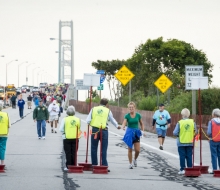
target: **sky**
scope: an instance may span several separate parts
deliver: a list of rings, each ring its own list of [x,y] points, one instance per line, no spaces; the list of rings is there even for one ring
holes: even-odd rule
[[[155,39],[162,36],[165,40],[173,38],[191,43],[195,48],[205,52],[209,60],[214,66],[213,73],[213,81],[212,85],[219,86],[220,73],[220,44],[220,0],[36,0],[0,0],[0,84],[4,85],[6,82],[6,64],[13,60],[19,60],[8,63],[7,83],[18,85],[18,64],[24,63],[20,65],[19,74],[19,86],[26,84],[25,80],[26,76],[26,67],[28,64],[27,75],[29,85],[33,84],[33,79],[35,87],[41,80],[46,80],[49,82],[57,82],[58,72],[58,54],[54,52],[58,50],[58,40],[51,41],[50,38],[58,38],[59,32],[59,21],[73,21],[74,25],[74,65],[75,69],[74,73],[75,79],[83,79],[83,73],[94,73],[95,69],[91,65],[92,62],[99,60],[126,59],[132,56],[134,50],[139,44],[147,41],[147,39]],[[64,27],[62,39],[70,39],[70,29]],[[107,84],[102,94],[107,97]],[[32,70],[39,67],[39,69]]]

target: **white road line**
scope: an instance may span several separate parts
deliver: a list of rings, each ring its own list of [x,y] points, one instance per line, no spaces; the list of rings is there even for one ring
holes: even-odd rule
[[[140,144],[152,149],[157,150],[155,151],[160,151],[160,152],[162,151],[157,148],[151,145],[141,142],[140,143]],[[163,153],[164,153],[175,158],[179,158],[179,156],[175,154],[171,153],[167,151],[164,151],[163,149]],[[110,133],[119,137],[123,137],[123,136],[108,130],[109,132]],[[81,119],[82,122],[86,123],[86,121]]]

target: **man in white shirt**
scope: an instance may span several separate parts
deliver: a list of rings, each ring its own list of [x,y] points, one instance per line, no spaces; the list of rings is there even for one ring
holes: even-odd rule
[[[60,109],[56,101],[57,100],[53,100],[53,102],[49,105],[48,110],[48,111],[50,115],[50,120],[49,118],[51,125],[51,131],[53,134],[53,132],[57,133],[57,126],[58,116]],[[55,122],[55,127],[53,130],[53,122]]]

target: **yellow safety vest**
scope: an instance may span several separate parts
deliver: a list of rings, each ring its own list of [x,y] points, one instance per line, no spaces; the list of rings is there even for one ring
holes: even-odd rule
[[[194,134],[194,123],[193,119],[183,119],[185,120],[180,120],[179,122],[180,126],[180,130],[179,137],[180,143],[191,143],[193,142]]]
[[[80,119],[74,116],[69,116],[65,118],[65,130],[64,128],[66,139],[76,139],[77,135],[77,126],[78,128],[78,134],[80,134]]]
[[[110,110],[107,108],[103,106],[96,106],[98,107],[94,107],[92,113],[92,119],[90,125],[94,127],[101,128],[102,125],[102,128],[106,128],[106,125],[109,113]]]
[[[9,122],[8,114],[4,112],[1,112],[0,110],[0,135],[7,135],[8,134]]]

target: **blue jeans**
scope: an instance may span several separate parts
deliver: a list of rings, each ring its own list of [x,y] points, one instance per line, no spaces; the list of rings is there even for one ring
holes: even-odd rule
[[[218,165],[220,169],[220,142],[215,142],[211,140],[210,141],[210,145],[211,157],[213,170],[217,170],[217,162],[218,160]]]
[[[185,159],[187,163],[187,167],[190,168],[192,167],[192,154],[193,146],[178,146],[178,150],[180,162],[180,171],[184,170],[186,168],[185,163]]]
[[[6,147],[7,137],[0,137],[0,160],[5,160],[5,153]]]
[[[23,117],[23,112],[24,108],[19,107],[19,113],[20,117]]]
[[[38,137],[40,137],[44,136],[45,138],[46,128],[46,121],[44,120],[37,120],[37,129]],[[41,129],[42,131],[42,136],[41,135]]]
[[[91,155],[92,165],[98,165],[97,153],[98,145],[98,144],[100,140],[100,135],[99,128],[92,127],[94,128],[92,128],[91,145]],[[107,157],[108,140],[108,130],[104,130],[103,128],[102,133],[102,164],[100,165],[108,166]],[[95,133],[98,132],[97,139],[94,139],[95,134],[93,133]]]

